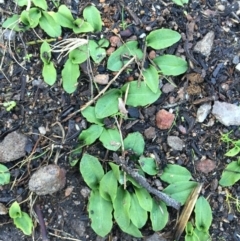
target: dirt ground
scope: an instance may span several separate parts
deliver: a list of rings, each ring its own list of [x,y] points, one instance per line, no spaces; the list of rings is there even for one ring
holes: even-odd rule
[[[240,73],[235,66],[239,63],[240,46],[239,42],[240,22],[238,15],[239,6],[237,1],[213,0],[189,0],[189,4],[182,8],[167,0],[163,1],[132,0],[124,1],[107,0],[105,1],[93,1],[101,13],[105,27],[101,34],[108,38],[113,35],[113,31],[121,35],[124,40],[128,38],[122,28],[122,10],[124,5],[124,18],[129,26],[127,29],[137,40],[150,29],[169,28],[176,30],[181,34],[182,40],[167,50],[167,53],[179,53],[193,64],[189,65],[188,73],[204,73],[204,82],[191,84],[187,81],[184,75],[172,78],[177,87],[169,92],[163,91],[160,98],[153,104],[144,108],[136,108],[129,110],[134,112],[136,121],[127,131],[131,132],[138,131],[145,136],[146,152],[150,153],[154,151],[158,153],[163,167],[168,163],[174,163],[184,166],[189,170],[196,181],[203,183],[202,195],[208,199],[212,209],[213,219],[210,234],[213,241],[235,241],[240,240],[240,214],[236,203],[229,206],[226,201],[226,191],[236,198],[240,198],[240,187],[238,183],[226,189],[218,185],[222,172],[229,160],[223,155],[227,150],[226,144],[221,141],[221,133],[226,133],[232,131],[232,137],[236,139],[240,138],[240,131],[239,126],[225,126],[215,120],[211,112],[203,123],[196,122],[197,110],[200,105],[207,102],[212,104],[217,99],[225,102],[240,105]],[[21,63],[26,53],[33,55],[30,62],[25,62],[26,71],[22,68],[12,59],[10,55],[6,55],[1,67],[0,80],[0,102],[10,99],[16,100],[17,106],[8,113],[4,108],[0,108],[0,142],[8,134],[16,130],[29,138],[30,142],[25,158],[5,164],[11,171],[11,184],[0,187],[0,202],[9,207],[13,200],[24,201],[22,205],[24,211],[29,212],[33,201],[38,204],[46,224],[49,240],[53,241],[62,240],[79,240],[84,241],[99,240],[162,240],[160,237],[153,239],[153,232],[148,224],[141,230],[145,238],[141,239],[134,238],[124,233],[115,225],[110,235],[104,238],[98,237],[91,229],[87,211],[88,189],[79,172],[78,164],[73,168],[69,163],[69,153],[78,145],[76,136],[63,143],[61,137],[61,126],[68,134],[73,126],[78,125],[81,129],[85,128],[86,122],[80,113],[67,118],[89,100],[90,87],[87,74],[82,76],[77,90],[71,95],[64,92],[59,81],[51,87],[44,84],[36,84],[41,78],[41,64],[39,60],[38,45],[27,45],[23,44],[35,39],[35,34],[29,31],[16,36],[14,43],[11,43],[13,51],[18,50],[14,55],[17,60]],[[58,164],[66,170],[67,183],[64,189],[51,195],[38,196],[34,195],[29,198],[28,182],[31,175],[37,168],[48,163],[52,163],[57,154]],[[32,237],[26,236],[15,227],[8,215],[0,215],[0,241],[17,241],[44,240],[37,222]],[[173,127],[169,130],[160,130],[155,124],[155,115],[159,109],[173,110],[178,113]],[[211,54],[207,57],[193,51],[193,46],[211,31],[215,34]],[[195,169],[196,165],[204,156],[216,163],[216,168],[207,174]],[[83,150],[103,160],[108,154],[98,142]],[[184,141],[185,145],[182,151],[172,150],[167,144],[168,135],[175,135]],[[13,2],[5,0],[5,4],[0,4],[3,11],[2,21],[11,12],[15,13],[20,11]],[[79,14],[86,3],[85,1],[63,0],[61,2],[72,8],[74,14]],[[178,216],[176,210],[169,208],[170,217],[168,224],[160,234],[165,234],[171,232]],[[171,103],[172,99],[177,97],[183,88],[187,89],[187,97],[180,103]],[[94,73],[112,73],[106,69],[106,62],[102,62],[99,66],[93,66]],[[123,73],[118,79],[119,83],[125,82],[132,78],[133,73]],[[147,138],[146,131],[150,126],[156,137],[152,139]],[[45,137],[39,137],[39,127],[45,127],[47,131]],[[44,150],[52,146],[52,156],[44,156]],[[187,127],[187,132],[183,133],[179,129],[179,124]],[[38,158],[32,160],[27,158],[34,153]],[[169,83],[166,79],[162,79],[162,87]],[[127,121],[123,124],[124,128],[131,121]],[[19,164],[24,160],[28,161],[23,165]],[[39,35],[44,34],[39,30]],[[183,234],[181,240],[185,240]],[[69,36],[66,32],[64,37]]]

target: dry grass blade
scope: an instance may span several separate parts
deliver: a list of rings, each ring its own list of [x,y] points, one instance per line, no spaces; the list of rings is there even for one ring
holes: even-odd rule
[[[192,212],[202,187],[203,184],[198,184],[198,186],[192,191],[187,200],[185,204],[181,214],[178,221],[175,229],[174,240],[178,241],[187,223]]]
[[[59,57],[65,52],[67,53],[62,57],[65,57],[70,52],[75,49],[83,45],[88,44],[88,40],[84,39],[76,38],[69,38],[60,41],[54,45],[53,44],[52,52],[59,52],[61,53]]]

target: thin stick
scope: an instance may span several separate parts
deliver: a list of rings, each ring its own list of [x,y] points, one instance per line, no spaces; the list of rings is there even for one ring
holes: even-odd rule
[[[153,194],[159,199],[165,202],[167,205],[179,210],[179,209],[181,205],[180,203],[170,197],[166,194],[154,188],[149,184],[145,178],[131,168],[125,165],[125,161],[115,153],[113,153],[113,159],[117,164],[121,165],[124,171],[137,181],[138,184],[145,188],[148,192]]]
[[[132,58],[123,66],[112,80],[108,83],[106,87],[99,92],[98,95],[97,95],[83,106],[78,110],[69,115],[68,117],[63,120],[63,122],[67,121],[68,120],[73,116],[85,109],[96,101],[100,96],[106,92],[111,85],[119,76],[135,59],[135,57]]]

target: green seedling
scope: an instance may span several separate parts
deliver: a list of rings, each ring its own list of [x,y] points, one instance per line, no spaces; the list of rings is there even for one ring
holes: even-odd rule
[[[15,225],[18,228],[26,235],[31,235],[32,233],[33,228],[33,224],[32,220],[29,215],[25,212],[21,211],[20,205],[15,201],[11,206],[9,210],[9,216],[12,218]]]
[[[90,197],[88,207],[89,216],[92,222],[91,225],[93,229],[98,235],[103,236],[107,235],[111,231],[114,219],[122,231],[136,237],[142,237],[140,229],[144,226],[147,221],[149,216],[151,221],[153,230],[158,231],[164,228],[168,220],[168,211],[165,203],[161,201],[157,201],[142,187],[131,177],[125,174],[121,171],[119,166],[112,162],[109,163],[110,167],[109,171],[105,172],[97,158],[85,153],[80,162],[80,171],[85,181],[92,191]],[[160,179],[171,185],[164,189],[164,192],[179,202],[183,205],[186,201],[189,195],[196,186],[196,182],[188,181],[192,178],[190,173],[184,168],[177,165],[169,165],[163,171]],[[128,135],[123,141],[124,149],[133,153],[130,157],[136,164],[138,173],[143,176],[148,175],[158,175],[159,171],[155,160],[151,157],[144,157],[144,153],[145,143],[143,137],[139,132],[135,132]],[[105,148],[109,150],[117,151],[121,146],[121,139],[117,129],[105,129],[100,120],[100,125],[94,124],[88,129],[82,132],[79,137],[80,143],[87,145],[91,144],[99,138]],[[89,111],[92,121],[99,122],[92,113],[95,110],[91,108]],[[129,192],[127,188],[132,188],[134,192]],[[88,111],[85,111],[85,116],[88,116]]]
[[[237,161],[234,161],[227,165],[222,174],[219,184],[223,186],[231,186],[240,180],[240,158],[238,158]],[[221,138],[222,141],[226,143],[227,143],[228,147],[230,146],[234,146],[224,154],[226,155],[224,156],[230,157],[234,157],[238,155],[240,151],[240,140],[236,140],[236,141],[230,138],[229,136],[231,132],[225,134],[223,134]]]
[[[5,165],[1,164],[0,165],[0,186],[3,185],[8,184],[10,181],[10,173],[8,169]]]
[[[6,111],[10,111],[18,104],[14,101],[6,101],[8,102],[4,102],[2,105],[5,107]]]
[[[209,233],[209,229],[211,225],[212,219],[212,213],[211,208],[208,202],[203,196],[199,197],[196,203],[194,211],[195,215],[195,220],[194,225],[190,222],[187,223],[185,230],[186,234],[185,237],[185,241],[210,241],[211,239]]]

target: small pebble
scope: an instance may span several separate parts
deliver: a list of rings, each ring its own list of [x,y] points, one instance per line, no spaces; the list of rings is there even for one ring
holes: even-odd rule
[[[238,64],[239,62],[239,56],[237,55],[235,56],[234,57],[232,63],[234,64]]]
[[[156,123],[158,128],[161,129],[169,129],[172,125],[173,122],[175,118],[175,115],[163,109],[159,111],[158,111],[156,115]]]
[[[167,142],[168,144],[172,149],[182,151],[184,144],[183,142],[179,137],[175,136],[168,136],[167,138]]]

